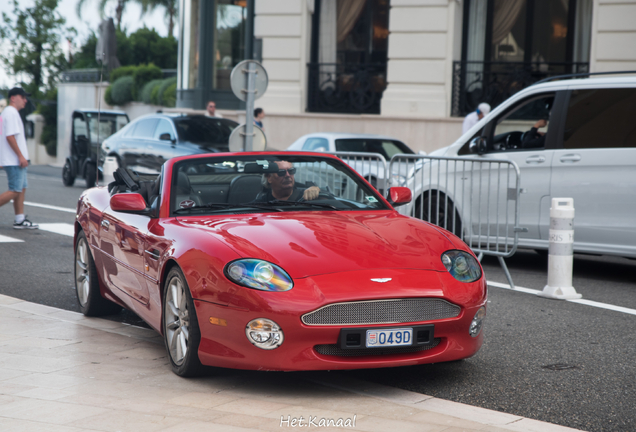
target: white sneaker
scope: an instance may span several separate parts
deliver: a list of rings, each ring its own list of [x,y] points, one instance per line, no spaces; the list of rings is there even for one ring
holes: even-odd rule
[[[25,219],[20,223],[15,223],[14,221],[13,228],[16,229],[38,229],[40,225],[33,223],[25,217]]]

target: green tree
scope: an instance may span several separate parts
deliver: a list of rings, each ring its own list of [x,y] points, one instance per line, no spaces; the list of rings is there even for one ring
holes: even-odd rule
[[[100,67],[96,60],[96,56],[97,36],[95,32],[91,31],[83,45],[80,48],[78,52],[74,53],[71,68],[75,69],[96,68]]]
[[[142,15],[154,11],[158,7],[163,7],[165,10],[165,15],[168,19],[169,24],[168,27],[168,37],[173,37],[174,23],[176,17],[178,12],[177,0],[136,0],[140,3],[142,10]]]
[[[11,17],[3,12],[0,27],[0,39],[8,48],[6,52],[0,56],[2,61],[14,75],[23,74],[29,78],[30,82],[23,83],[24,88],[31,92],[36,99],[41,96],[46,87],[52,88],[61,72],[67,68],[68,64],[60,48],[61,41],[75,34],[75,29],[65,27],[65,19],[56,11],[59,0],[35,0],[33,7],[25,7],[21,9],[17,0],[13,0],[14,9]]]
[[[161,68],[176,68],[178,47],[178,43],[175,38],[170,36],[163,38],[153,29],[144,28],[139,29],[134,33],[129,36],[132,53],[132,57],[136,64],[144,64],[153,63]]]

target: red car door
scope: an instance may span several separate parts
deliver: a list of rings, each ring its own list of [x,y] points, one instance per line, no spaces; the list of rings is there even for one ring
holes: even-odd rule
[[[144,250],[150,218],[147,216],[114,212],[109,208],[104,212],[100,227],[100,244],[104,257],[104,279],[109,285],[122,291],[132,298],[143,304],[148,304],[149,296],[144,274]]]

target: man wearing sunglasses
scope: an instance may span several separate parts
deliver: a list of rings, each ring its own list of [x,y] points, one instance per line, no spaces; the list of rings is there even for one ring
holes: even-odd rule
[[[284,161],[276,161],[279,169],[278,173],[272,173],[264,174],[262,183],[266,191],[260,194],[255,200],[255,202],[265,202],[277,200],[287,201],[310,200],[316,199],[320,193],[320,189],[315,185],[305,189],[296,187],[294,176],[296,170],[290,162]]]

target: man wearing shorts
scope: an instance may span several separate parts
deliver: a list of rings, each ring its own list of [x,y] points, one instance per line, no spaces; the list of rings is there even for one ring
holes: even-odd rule
[[[8,92],[9,105],[3,110],[0,116],[0,166],[4,167],[8,180],[8,190],[0,195],[0,207],[12,200],[14,204],[15,220],[13,225],[14,229],[36,229],[40,226],[29,221],[24,213],[24,202],[27,185],[28,152],[24,127],[19,112],[26,106],[28,94],[21,88],[15,87]]]

